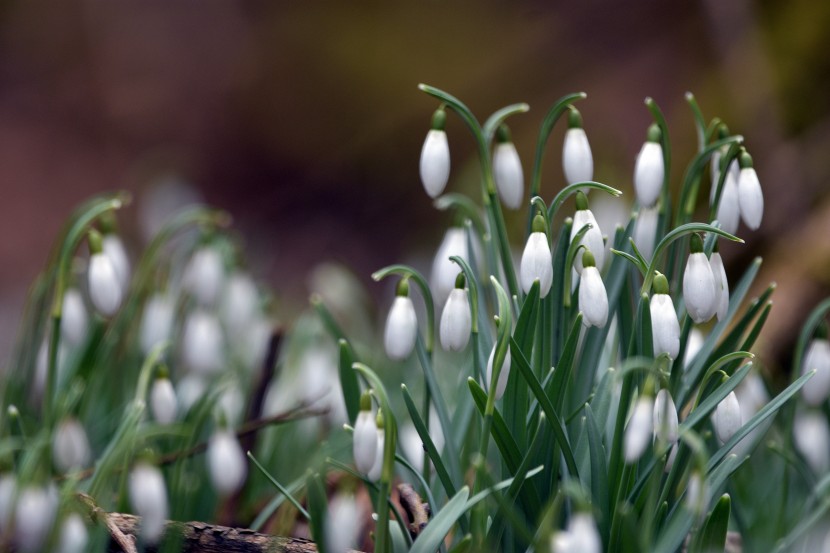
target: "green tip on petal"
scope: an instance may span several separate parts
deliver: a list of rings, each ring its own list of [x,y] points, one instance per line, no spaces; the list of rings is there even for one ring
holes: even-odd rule
[[[655,396],[655,388],[656,388],[653,376],[649,376],[644,384],[642,396],[652,398]]]
[[[690,244],[690,252],[694,254],[695,253],[703,253],[703,242],[700,236],[696,233],[691,235]]]
[[[647,133],[647,141],[649,142],[660,143],[662,133],[660,128],[655,122],[649,126]]]
[[[371,394],[368,389],[361,394],[359,402],[360,411],[371,411],[372,403]]]
[[[746,150],[742,148],[739,157],[739,164],[741,169],[748,168],[753,168],[753,161],[751,156]]]
[[[88,240],[90,253],[94,255],[102,253],[102,236],[100,232],[95,229],[90,229],[88,233]]]
[[[583,254],[582,261],[583,267],[595,267],[596,265],[594,256],[591,251],[586,249]]]
[[[532,224],[532,232],[539,232],[544,233],[546,229],[545,228],[545,222],[544,218],[541,214],[537,213],[534,218]]]
[[[160,363],[157,369],[156,376],[157,379],[169,379],[170,372],[168,366],[164,363]]]
[[[498,143],[506,143],[511,142],[511,135],[509,129],[506,124],[501,124],[498,129],[496,133],[496,139]]]
[[[436,130],[443,131],[445,127],[447,117],[444,109],[439,107],[434,113],[432,117],[431,126],[431,130]]]
[[[383,412],[381,408],[378,408],[376,419],[376,425],[379,430],[383,430],[385,427]]]
[[[578,109],[572,106],[569,106],[568,123],[568,128],[583,128],[583,120],[581,114]]]
[[[655,271],[656,276],[654,278],[652,284],[653,292],[656,294],[669,294],[669,286],[667,278],[662,273]]]
[[[588,210],[588,200],[586,194],[582,190],[576,191],[576,207],[577,211]]]
[[[727,125],[723,123],[722,123],[718,126],[717,133],[718,139],[724,139],[728,137],[729,135],[729,130]]]
[[[465,276],[463,272],[459,272],[455,280],[455,288],[458,289],[464,289],[466,284],[466,280]]]
[[[827,325],[826,321],[822,321],[818,326],[815,333],[815,338],[820,339],[827,339],[830,334],[830,330]]]
[[[409,283],[407,278],[403,278],[398,282],[396,290],[396,295],[399,296],[405,297],[409,295]]]

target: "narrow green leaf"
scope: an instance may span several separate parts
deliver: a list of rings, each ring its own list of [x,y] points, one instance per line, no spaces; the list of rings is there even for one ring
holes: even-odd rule
[[[410,553],[435,553],[443,542],[446,535],[451,529],[458,519],[462,517],[468,508],[467,501],[469,497],[469,488],[464,485],[448,502],[439,512],[434,515],[413,544]]]
[[[564,406],[564,402],[571,380],[571,376],[576,356],[580,333],[582,329],[582,314],[578,313],[573,323],[561,357],[551,380],[550,385],[545,387],[549,395],[552,391],[553,397],[553,406],[560,413]]]
[[[723,552],[725,548],[726,538],[731,508],[731,500],[729,494],[724,494],[716,504],[712,511],[707,518],[702,529],[696,535],[689,550],[692,553],[714,553]]]
[[[515,441],[500,412],[496,409],[493,414],[493,419],[491,427],[492,436],[510,473],[515,473],[521,462],[522,456]],[[487,401],[487,394],[474,379],[468,378],[467,383],[477,408],[482,416],[484,415]]]
[[[325,489],[320,474],[309,471],[306,478],[306,486],[309,509],[309,523],[312,537],[316,544],[318,552],[326,553],[330,547],[335,549],[339,544],[327,544],[325,538],[325,532],[327,513],[327,502]]]
[[[355,360],[351,346],[344,338],[339,341],[339,376],[342,392],[348,415],[349,421],[355,421],[359,412],[360,388],[356,374],[351,368]]]
[[[246,455],[253,463],[258,470],[273,484],[282,495],[286,499],[299,511],[307,521],[311,521],[311,515],[292,494],[290,490],[278,482],[261,464],[249,450]]]

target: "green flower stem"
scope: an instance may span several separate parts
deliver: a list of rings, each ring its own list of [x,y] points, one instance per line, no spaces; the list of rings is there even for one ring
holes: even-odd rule
[[[702,112],[694,96],[691,92],[685,92],[685,98],[691,109],[695,120],[695,125],[698,142],[698,150],[701,151],[704,149],[707,142],[706,131],[706,123]]]
[[[563,307],[568,310],[571,306],[573,267],[574,262],[578,254],[580,249],[587,249],[584,244],[581,244],[581,238],[594,226],[590,223],[586,223],[577,233],[571,241],[567,252],[564,270],[563,287]]]
[[[416,282],[422,294],[427,313],[427,329],[425,341],[425,345],[427,352],[431,355],[434,347],[435,323],[435,315],[433,298],[428,283],[421,273],[410,267],[405,265],[396,264],[388,266],[377,271],[372,274],[372,279],[378,282],[389,276],[394,274],[399,275],[405,278],[410,278]]]
[[[442,211],[453,209],[462,214],[465,218],[470,220],[476,231],[482,239],[488,234],[480,213],[479,207],[472,202],[466,195],[455,193],[451,193],[440,196],[433,203],[435,208]]]
[[[548,220],[552,221],[564,201],[570,196],[574,194],[578,191],[585,188],[591,188],[603,191],[615,197],[623,195],[621,191],[605,184],[594,181],[585,181],[572,184],[563,188],[554,198],[548,210]]]
[[[743,136],[736,135],[712,142],[698,154],[694,158],[686,170],[683,181],[680,200],[677,207],[676,220],[677,225],[688,223],[694,213],[697,202],[698,191],[701,177],[713,153],[723,146],[743,142]]]
[[[485,141],[489,148],[492,143],[496,132],[499,127],[509,116],[528,112],[530,108],[528,104],[524,103],[516,103],[500,109],[493,113],[485,122],[482,128],[482,132]]]
[[[531,224],[534,216],[535,218],[535,213],[539,213],[543,217],[545,224],[545,232],[548,237],[549,245],[550,243],[552,231],[551,222],[548,216],[548,210],[547,206],[542,198],[538,196],[533,196],[531,200],[531,208],[529,211],[529,215]],[[530,234],[531,226],[529,231],[528,234]]]

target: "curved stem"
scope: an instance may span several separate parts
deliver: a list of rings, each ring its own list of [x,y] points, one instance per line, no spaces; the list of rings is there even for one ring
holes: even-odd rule
[[[613,196],[618,197],[622,195],[621,191],[605,184],[594,181],[586,181],[572,184],[562,189],[554,198],[548,210],[548,219],[552,220],[564,201],[571,195],[584,188],[592,188],[604,191]]]
[[[373,280],[380,281],[390,275],[395,274],[414,280],[420,289],[425,303],[427,314],[427,330],[425,344],[426,351],[431,355],[434,344],[434,321],[435,319],[433,298],[428,284],[423,276],[416,270],[408,266],[400,264],[397,264],[388,266],[377,271],[372,274]]]
[[[485,122],[482,129],[483,136],[488,147],[492,144],[493,139],[498,128],[509,116],[522,113],[526,113],[530,108],[528,104],[524,103],[516,103],[500,109],[493,113]]]
[[[555,102],[546,115],[541,125],[539,134],[536,145],[533,170],[531,180],[530,195],[535,196],[539,194],[541,184],[542,172],[542,165],[544,150],[550,135],[556,123],[559,119],[566,111],[572,103],[586,98],[587,94],[583,92],[567,94]]]

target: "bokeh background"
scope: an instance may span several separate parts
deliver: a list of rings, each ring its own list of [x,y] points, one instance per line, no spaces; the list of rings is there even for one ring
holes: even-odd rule
[[[429,259],[449,219],[434,208],[418,182],[417,160],[435,103],[415,88],[419,81],[436,85],[462,98],[481,117],[508,103],[528,101],[531,112],[511,119],[514,138],[528,174],[536,132],[546,109],[564,93],[582,90],[590,97],[580,105],[594,153],[596,179],[630,192],[634,160],[650,120],[642,99],[652,95],[667,115],[674,151],[673,182],[677,185],[696,147],[692,118],[682,95],[693,90],[707,118],[718,115],[747,140],[767,198],[764,225],[742,245],[723,248],[728,271],[735,279],[755,254],[766,258],[759,284],[778,281],[774,309],[758,347],[769,369],[789,371],[789,350],[806,312],[830,291],[830,30],[830,3],[805,0],[509,2],[505,1],[391,2],[120,1],[0,2],[0,361],[8,357],[29,284],[45,263],[55,236],[74,205],[97,192],[129,189],[136,199],[121,225],[134,253],[144,244],[139,221],[148,193],[162,182],[189,183],[191,194],[230,212],[247,245],[254,272],[277,291],[287,318],[305,305],[308,273],[324,259],[346,264],[367,286],[372,269],[413,256]],[[468,132],[452,117],[448,127],[453,159],[451,189],[476,192],[477,169]],[[542,193],[549,200],[563,184],[560,166],[562,128],[557,130],[549,144]],[[515,245],[521,242],[521,217],[512,218]]]

